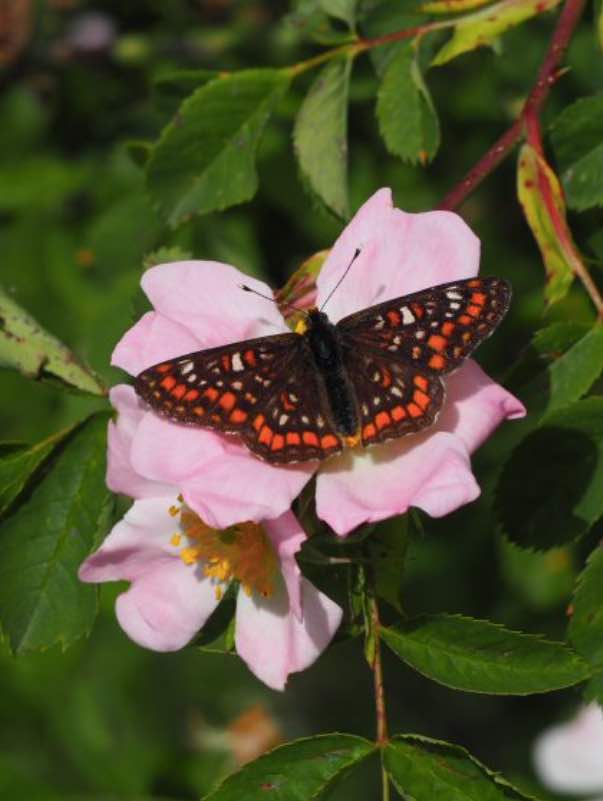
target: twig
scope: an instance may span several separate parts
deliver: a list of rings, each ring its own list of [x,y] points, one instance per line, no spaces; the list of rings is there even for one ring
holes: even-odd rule
[[[390,801],[390,784],[383,758],[383,748],[387,743],[389,739],[381,657],[380,624],[378,605],[375,595],[371,593],[368,599],[370,610],[372,635],[374,639],[374,656],[372,668],[373,672],[377,736],[376,740],[381,749],[382,800],[383,801]]]
[[[572,36],[584,10],[586,0],[567,0],[561,12],[548,49],[539,71],[536,81],[517,119],[513,124],[455,186],[449,191],[437,208],[444,210],[456,209],[506,157],[524,136],[525,122],[527,116],[537,116],[553,85],[559,76],[559,67]]]

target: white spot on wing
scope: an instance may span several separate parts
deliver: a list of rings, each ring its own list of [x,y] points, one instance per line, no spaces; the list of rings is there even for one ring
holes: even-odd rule
[[[402,306],[400,310],[402,314],[402,318],[403,324],[410,324],[415,322],[415,316],[407,306]]]
[[[193,361],[189,361],[188,361],[181,363],[181,372],[184,376],[185,375],[191,371],[193,369],[194,365]]]
[[[237,352],[232,355],[232,369],[236,372],[244,370],[244,365],[242,361],[240,353]]]
[[[447,298],[451,300],[462,300],[462,294],[452,290],[448,290],[446,293]]]

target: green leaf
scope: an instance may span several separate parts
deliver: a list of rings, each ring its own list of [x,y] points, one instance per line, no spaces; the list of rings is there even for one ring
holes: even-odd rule
[[[310,801],[318,801],[332,784],[345,775],[348,771],[375,751],[375,745],[362,738],[345,734],[328,734],[298,740],[282,746],[246,765],[236,773],[226,778],[215,791],[206,796],[205,801],[267,801]]]
[[[50,381],[95,395],[105,395],[106,391],[99,378],[77,361],[73,353],[57,339],[45,330],[9,296],[0,289],[0,367],[15,369],[33,379]]]
[[[439,122],[431,98],[420,71],[417,59],[417,53],[412,43],[408,43],[400,48],[385,71],[377,96],[377,114],[380,130],[389,152],[413,163],[419,162],[424,163],[432,159],[437,151],[440,139]]]
[[[527,221],[539,247],[545,268],[547,280],[545,291],[545,296],[549,304],[559,301],[566,295],[574,279],[574,274],[582,267],[581,260],[567,223],[564,197],[557,177],[545,160],[531,145],[526,144],[520,149],[517,177],[517,193]]]
[[[261,135],[271,113],[288,88],[291,76],[285,71],[273,69],[255,69],[220,76],[201,87],[185,100],[175,118],[163,132],[146,167],[147,185],[160,210],[173,227],[194,214],[204,214],[250,200],[257,188],[255,157]]]
[[[587,687],[587,697],[603,704],[603,548],[600,544],[590,555],[585,568],[579,577],[572,604],[572,612],[568,632],[569,640],[575,648],[592,666],[599,673]]]
[[[352,30],[354,29],[357,0],[319,0],[319,4],[322,10],[329,15],[345,22]]]
[[[572,208],[580,210],[603,205],[603,94],[598,94],[591,97],[582,98],[565,109],[556,119],[551,128],[551,138],[561,171],[561,177],[568,205]]]
[[[294,144],[297,157],[302,173],[312,189],[326,205],[340,217],[347,218],[349,214],[347,179],[347,112],[351,59],[346,57],[331,62],[321,70],[311,87],[297,115],[294,131]]]
[[[22,448],[9,453],[0,454],[0,516],[2,516],[23,490],[36,470],[41,466],[56,446],[58,442],[66,436],[68,432],[60,432],[38,443],[30,448]]]
[[[579,401],[548,416],[541,426],[525,438],[515,450],[503,470],[497,490],[497,506],[507,537],[521,546],[539,550],[545,550],[574,540],[586,533],[603,514],[603,397],[591,397]]]
[[[421,617],[393,628],[381,628],[381,637],[395,654],[420,673],[448,687],[469,692],[510,695],[523,695],[545,692],[573,685],[588,678],[591,670],[586,662],[563,643],[548,641],[537,636],[509,630],[493,622],[473,619],[457,615],[440,614]]]
[[[375,589],[378,596],[387,602],[402,614],[401,592],[403,575],[408,547],[408,519],[406,515],[378,526],[367,541],[375,583]]]
[[[582,397],[599,377],[603,370],[603,326],[596,324],[590,331],[519,390],[518,395],[528,408],[530,420],[526,422],[531,425],[540,419],[568,405]],[[520,421],[519,426],[524,426]]]
[[[32,489],[26,502],[19,506],[0,526],[0,547],[3,553],[0,568],[0,620],[13,650],[18,653],[44,649],[58,643],[65,647],[90,630],[96,613],[96,588],[78,581],[77,568],[106,531],[112,506],[112,497],[105,485],[105,464],[107,413],[93,415],[79,427],[55,450],[39,483]]]
[[[164,71],[153,80],[153,92],[155,103],[159,110],[167,114],[175,113],[179,105],[192,93],[218,76],[217,71],[204,69],[181,69]]]
[[[530,797],[523,794],[499,775],[489,770],[461,747],[417,735],[401,735],[393,738],[384,750],[384,763],[388,774],[404,801],[435,801],[439,799],[450,801],[524,801]]]
[[[492,44],[496,38],[510,28],[518,25],[538,14],[554,8],[561,0],[526,0],[522,2],[515,0],[500,0],[502,1],[461,18],[455,24],[452,36],[438,52],[432,62],[432,66],[441,65],[451,60],[461,54],[481,46]]]

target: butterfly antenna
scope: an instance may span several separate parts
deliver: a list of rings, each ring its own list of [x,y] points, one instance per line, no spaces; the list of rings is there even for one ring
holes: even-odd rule
[[[244,291],[252,293],[272,302],[278,304],[278,302],[275,298],[262,293],[248,286],[243,284],[239,284],[239,288],[240,288]],[[289,302],[284,302],[284,305],[296,310],[297,311],[307,315],[307,311],[298,307],[293,304]]]
[[[335,292],[344,280],[357,257],[361,254],[361,250],[357,247],[347,267],[342,275],[328,295],[326,299],[320,308],[321,312],[322,311]]]

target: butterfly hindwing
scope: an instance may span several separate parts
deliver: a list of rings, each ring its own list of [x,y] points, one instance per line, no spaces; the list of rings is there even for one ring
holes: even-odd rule
[[[331,422],[328,401],[323,386],[309,362],[306,350],[302,347],[297,359],[290,364],[286,372],[270,391],[263,396],[261,406],[253,418],[251,427],[241,432],[246,445],[259,457],[276,464],[287,464],[315,459],[323,459],[341,451],[343,447],[342,439]]]
[[[444,401],[444,387],[439,377],[429,373],[424,373],[399,361],[389,359],[384,355],[368,353],[361,349],[344,347],[344,360],[348,372],[351,376],[358,407],[361,442],[365,446],[399,437],[408,433],[416,433],[433,424]]]
[[[509,307],[511,292],[508,282],[497,278],[473,278],[448,283],[378,304],[342,319],[337,326],[346,340],[353,340],[355,348],[363,348],[369,352],[380,352],[390,360],[402,360],[409,366],[425,372],[445,374],[457,368],[485,338],[491,334],[502,319]]]

